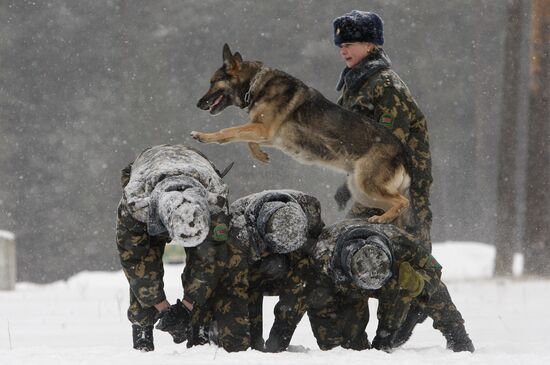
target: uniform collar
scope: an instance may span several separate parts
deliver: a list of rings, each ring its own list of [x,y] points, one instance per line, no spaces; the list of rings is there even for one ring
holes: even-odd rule
[[[378,48],[370,54],[358,64],[351,68],[346,67],[342,72],[336,88],[339,92],[345,85],[348,90],[352,90],[361,85],[371,76],[383,69],[387,69],[391,67],[391,62],[389,58],[382,48]]]

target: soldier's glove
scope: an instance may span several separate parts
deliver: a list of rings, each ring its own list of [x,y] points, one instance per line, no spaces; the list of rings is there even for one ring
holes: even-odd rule
[[[412,268],[412,266],[407,262],[400,263],[399,270],[398,283],[401,288],[407,290],[411,298],[417,297],[421,293],[424,288],[424,280],[420,274]]]
[[[336,202],[340,211],[344,210],[348,201],[351,199],[351,193],[347,185],[347,183],[344,183],[337,189],[335,195],[334,194],[334,199]]]
[[[176,303],[170,306],[169,309],[159,313],[156,329],[169,333],[172,337],[174,342],[179,344],[187,340],[191,317],[191,313],[187,307],[178,299]]]

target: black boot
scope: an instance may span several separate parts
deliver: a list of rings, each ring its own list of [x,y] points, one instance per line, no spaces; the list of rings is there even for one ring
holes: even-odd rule
[[[447,341],[447,348],[455,352],[460,352],[466,351],[474,353],[475,349],[474,346],[468,334],[467,334],[463,325],[461,325],[452,328],[449,330],[442,331],[444,336]]]
[[[132,327],[133,339],[133,348],[145,352],[152,351],[154,350],[153,335],[153,325],[143,326],[138,325],[133,323]]]
[[[219,346],[219,342],[216,322],[212,321],[209,326],[193,326],[189,328],[187,336],[187,342],[186,347],[190,348],[194,346],[208,344],[206,343],[211,343]]]
[[[401,346],[407,342],[410,338],[416,325],[422,323],[426,320],[427,316],[418,306],[413,304],[410,308],[406,318],[401,327],[397,331],[392,344],[392,348],[396,348]]]

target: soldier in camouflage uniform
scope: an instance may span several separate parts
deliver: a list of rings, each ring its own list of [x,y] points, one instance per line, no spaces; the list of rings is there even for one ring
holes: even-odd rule
[[[320,202],[314,197],[298,191],[290,190],[277,190],[275,191],[266,191],[241,198],[231,204],[232,221],[230,235],[232,240],[248,253],[249,271],[249,307],[252,347],[256,349],[271,352],[279,352],[286,349],[297,326],[306,310],[306,300],[309,294],[309,287],[306,283],[306,278],[312,270],[310,258],[300,249],[304,245],[313,245],[325,224],[321,220]],[[267,295],[275,295],[280,297],[274,309],[275,319],[264,348],[262,310],[263,297]]]
[[[346,64],[337,87],[337,91],[343,91],[337,103],[345,108],[366,116],[375,122],[388,128],[397,136],[408,149],[411,156],[412,171],[410,191],[411,207],[416,218],[415,227],[401,227],[418,237],[418,242],[431,253],[431,230],[432,216],[429,199],[430,189],[432,182],[429,140],[426,120],[406,85],[392,69],[389,58],[381,47],[384,43],[382,19],[376,13],[354,11],[334,19],[334,42],[341,49],[340,53]],[[348,214],[349,218],[367,218],[383,213],[378,210],[355,203]],[[424,321],[426,316],[414,302],[411,307],[411,312],[404,327],[409,328],[411,332],[415,325]],[[351,196],[345,184],[337,190],[335,198],[342,210]]]
[[[199,152],[180,145],[162,145],[147,149],[140,154],[135,161],[123,170],[121,180],[124,191],[118,208],[116,241],[122,267],[130,285],[130,305],[127,314],[133,328],[134,348],[146,351],[154,350],[152,329],[155,322],[159,320],[160,329],[170,332],[176,343],[186,341],[189,321],[210,298],[229,257],[239,253],[226,245],[230,217],[227,200],[227,188],[221,179],[221,175],[205,156]],[[183,300],[170,306],[164,291],[162,257],[166,243],[184,245],[186,252],[186,264],[182,279],[184,293]]]
[[[427,124],[426,120],[406,85],[392,69],[389,58],[381,47],[384,42],[382,20],[377,14],[355,10],[334,19],[334,41],[336,46],[340,47],[340,53],[346,64],[337,87],[342,93],[338,101],[340,106],[368,117],[373,121],[391,130],[410,151],[412,160],[412,178],[410,190],[411,205],[418,220],[416,228],[402,227],[418,236],[420,244],[431,253],[431,243],[430,232],[432,220],[429,199],[429,193],[432,182],[431,161]],[[382,213],[372,208],[366,208],[356,203],[349,212],[349,217],[367,217]],[[344,184],[337,192],[335,197],[342,210],[350,196],[349,191]]]
[[[379,299],[378,317],[379,321],[377,332],[372,344],[374,348],[388,350],[400,345],[405,341],[401,331],[411,303],[414,299],[433,320],[433,327],[441,331],[447,340],[447,347],[454,351],[474,351],[474,347],[464,327],[464,320],[452,302],[446,286],[441,280],[441,267],[433,257],[417,243],[415,237],[392,225],[369,223],[361,219],[349,219],[325,228],[319,238],[318,242],[309,248],[318,275],[308,314],[314,334],[322,350],[345,344],[355,349],[368,348],[368,341],[364,332],[368,322],[368,307],[365,302],[370,296]]]
[[[216,284],[208,287],[209,294],[204,296],[209,299],[202,305],[197,307],[187,332],[187,348],[211,342],[223,348],[229,352],[244,351],[250,348],[250,324],[248,312],[249,297],[248,292],[248,269],[247,254],[233,240],[228,239],[225,245],[226,249],[222,256],[219,265],[221,272]],[[188,271],[183,272],[185,277],[195,277],[194,272],[200,273],[202,269],[199,265],[195,265]],[[200,283],[196,283],[196,287],[199,287]]]

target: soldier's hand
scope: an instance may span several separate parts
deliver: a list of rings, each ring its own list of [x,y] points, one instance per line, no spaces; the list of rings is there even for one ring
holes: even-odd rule
[[[344,183],[337,189],[334,198],[338,206],[338,209],[341,211],[345,209],[347,203],[351,198],[351,193],[347,185],[347,183]]]
[[[179,299],[175,304],[171,305],[168,309],[158,314],[158,322],[155,328],[162,331],[167,332],[172,336],[175,343],[181,343],[187,340],[191,317],[191,312]]]
[[[400,288],[404,289],[408,291],[410,296],[414,298],[419,295],[422,291],[424,287],[424,280],[420,274],[412,268],[412,266],[407,262],[400,263],[399,270],[398,283]]]

